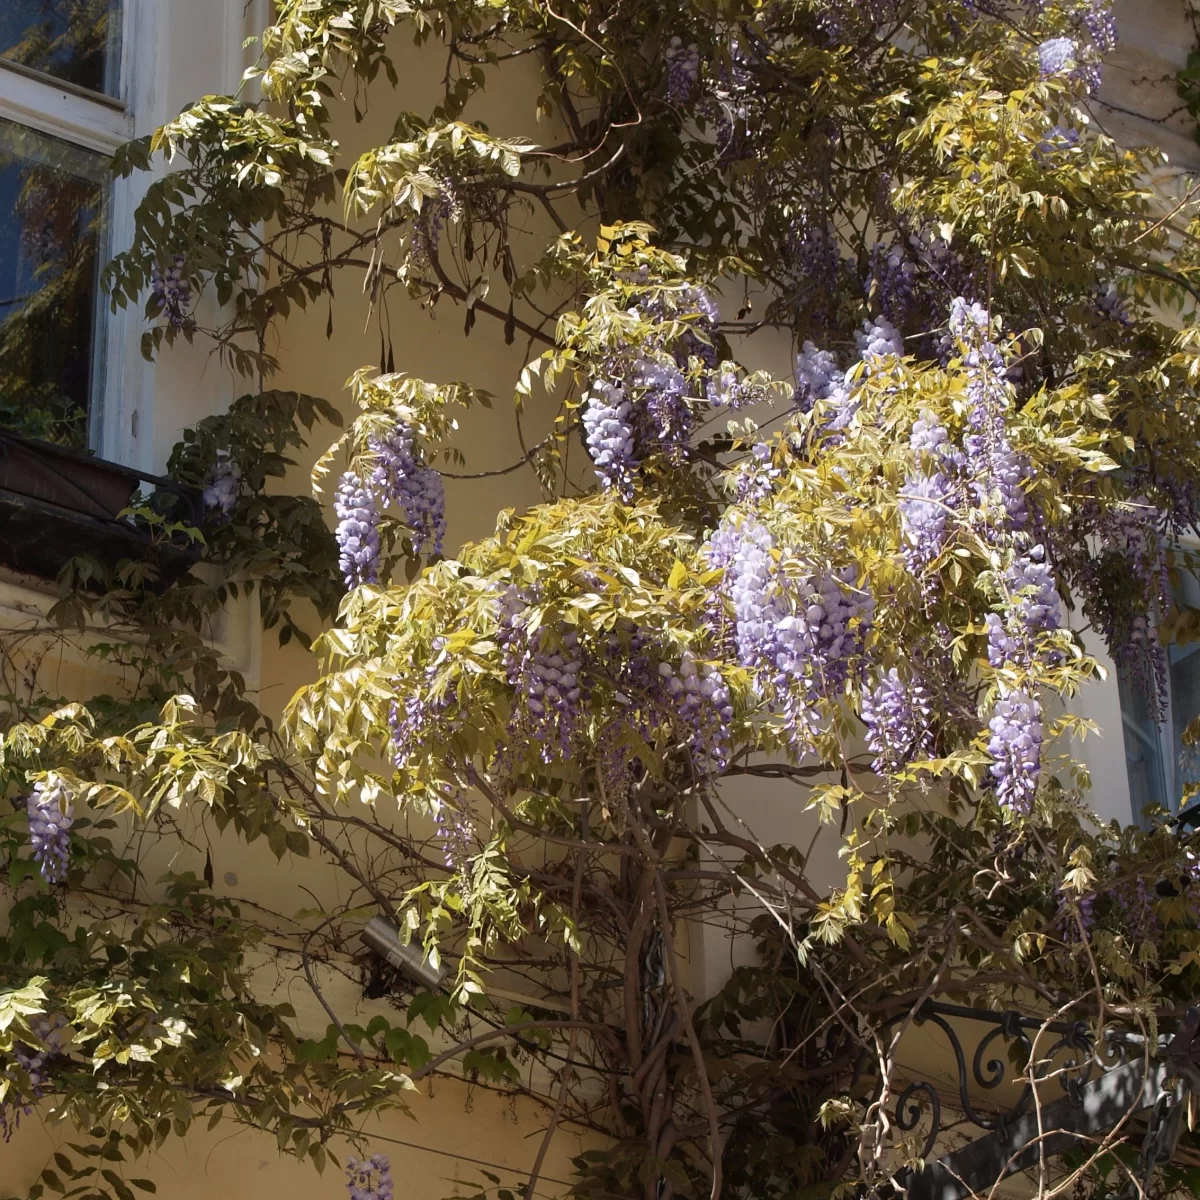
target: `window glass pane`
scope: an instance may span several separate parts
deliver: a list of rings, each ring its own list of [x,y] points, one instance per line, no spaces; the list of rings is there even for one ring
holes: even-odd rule
[[[113,96],[117,95],[121,0],[0,0],[0,58],[32,68],[85,88]]]
[[[1121,670],[1118,674],[1124,741],[1132,815],[1135,823],[1146,825],[1144,814],[1149,805],[1170,808],[1162,743],[1161,732],[1151,713],[1142,682],[1130,677],[1129,671]]]
[[[1178,805],[1187,786],[1200,782],[1200,761],[1195,748],[1183,746],[1182,736],[1189,723],[1200,715],[1200,643],[1193,642],[1185,645],[1172,645],[1169,649],[1169,672],[1171,695],[1171,741],[1175,800]],[[1192,608],[1200,608],[1200,580],[1188,572],[1182,576],[1180,586],[1176,592],[1177,601]],[[1195,803],[1194,796],[1188,803]]]
[[[102,156],[0,119],[0,425],[31,436],[82,446],[87,445],[87,421],[95,365],[97,281],[108,161]]]
[[[1155,723],[1146,697],[1144,685],[1130,678],[1126,671],[1120,672],[1119,681],[1126,756],[1132,812],[1135,820],[1143,824],[1143,811],[1149,803],[1178,812],[1186,787],[1200,781],[1200,757],[1194,748],[1184,746],[1182,736],[1189,723],[1200,715],[1200,642],[1184,645],[1170,645],[1167,649],[1167,671],[1169,690],[1167,718],[1163,727]],[[1200,609],[1200,582],[1193,574],[1184,573],[1174,591],[1177,605]]]

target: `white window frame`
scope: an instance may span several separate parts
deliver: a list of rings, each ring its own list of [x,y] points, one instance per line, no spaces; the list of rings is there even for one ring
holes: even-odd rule
[[[142,23],[136,20],[144,0],[122,0],[121,15],[119,78],[116,97],[96,92],[27,67],[0,59],[0,118],[109,157],[134,135],[134,116],[129,101],[138,46],[136,30]],[[130,455],[120,452],[108,400],[120,394],[131,326],[129,308],[111,314],[102,294],[96,297],[97,326],[94,347],[93,376],[88,415],[88,443],[103,456],[129,462]],[[136,201],[130,180],[111,181],[106,198],[106,219],[98,255],[102,265],[110,258],[115,246],[126,244]]]
[[[110,155],[130,139],[149,133],[201,94],[230,93],[237,90],[247,58],[244,43],[247,34],[259,34],[270,18],[269,0],[186,0],[168,5],[165,0],[122,0],[119,80],[115,97],[102,95],[18,65],[0,63],[0,117],[77,145]],[[163,470],[163,444],[170,434],[155,440],[156,393],[165,388],[175,398],[183,382],[176,367],[160,371],[142,358],[140,344],[146,326],[141,303],[111,312],[102,295],[97,306],[103,313],[96,344],[97,367],[89,419],[89,444],[101,457],[156,474]],[[167,171],[166,165],[157,161],[153,169],[111,182],[102,263],[132,243],[135,211],[151,181]],[[178,56],[195,54],[197,32],[204,34],[213,59],[205,61],[196,94],[177,94]],[[213,412],[230,398],[210,381],[198,388],[194,375],[186,380],[186,391],[196,390],[196,405]]]

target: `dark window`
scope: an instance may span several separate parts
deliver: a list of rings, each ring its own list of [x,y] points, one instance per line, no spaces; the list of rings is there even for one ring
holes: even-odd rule
[[[82,447],[88,444],[88,419],[97,371],[97,279],[107,183],[107,161],[105,156],[0,119],[0,424],[29,436]]]
[[[1146,805],[1155,805],[1178,812],[1184,792],[1200,781],[1200,765],[1194,748],[1184,746],[1182,737],[1189,724],[1200,715],[1200,642],[1167,646],[1168,701],[1166,719],[1161,725],[1156,722],[1146,698],[1146,689],[1122,671],[1119,678],[1125,749],[1133,817],[1141,824]],[[1200,607],[1200,580],[1185,571],[1176,592],[1176,603],[1191,608]]]
[[[112,96],[116,96],[119,77],[119,41],[121,0],[0,0],[0,58],[53,76],[86,89]]]

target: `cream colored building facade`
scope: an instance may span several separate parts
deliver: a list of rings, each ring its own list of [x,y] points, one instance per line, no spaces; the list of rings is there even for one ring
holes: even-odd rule
[[[268,20],[264,0],[123,0],[121,71],[106,100],[0,61],[0,120],[98,152],[109,152],[130,137],[149,132],[197,96],[236,90],[249,53],[242,43]],[[100,323],[90,439],[101,457],[158,474],[183,429],[248,390],[202,347],[179,344],[150,365],[140,355],[141,316],[135,312]],[[440,1079],[433,1091],[413,1097],[415,1121],[397,1115],[369,1126],[371,1149],[390,1154],[398,1194],[410,1200],[435,1200],[494,1171],[510,1184],[533,1163],[545,1117],[538,1109]],[[1122,45],[1110,66],[1097,119],[1120,138],[1158,141],[1169,152],[1172,172],[1200,166],[1200,152],[1175,99],[1172,78],[1196,40],[1183,0],[1150,0],[1118,7]],[[397,366],[413,375],[439,381],[458,379],[498,394],[493,411],[472,413],[463,445],[471,472],[504,466],[521,456],[515,427],[504,400],[524,361],[522,345],[505,346],[502,329],[481,320],[469,339],[463,339],[461,317],[446,300],[433,315],[403,299],[392,299],[391,324]],[[138,1167],[137,1174],[155,1179],[163,1200],[238,1200],[276,1193],[298,1200],[343,1196],[341,1176],[279,1158],[272,1140],[229,1126],[169,1144],[162,1157]],[[339,290],[335,337],[325,338],[326,310],[297,313],[283,328],[277,385],[339,399],[350,372],[379,358],[378,336],[367,320],[367,301],[345,287]],[[1091,688],[1078,706],[1102,731],[1080,749],[1095,781],[1092,802],[1101,816],[1129,821],[1134,813],[1128,760],[1140,747],[1112,672],[1108,683]],[[313,668],[307,655],[262,636],[249,604],[233,605],[211,632],[214,642],[247,679],[266,711],[278,712]],[[328,888],[318,867],[288,866],[226,840],[216,860],[216,888],[288,913],[310,904],[301,887]],[[528,473],[448,483],[449,547],[490,532],[497,509],[537,503],[538,490]],[[65,1133],[37,1114],[0,1151],[0,1195],[23,1195]],[[760,786],[740,797],[740,813],[762,841],[808,844],[817,830],[809,817]],[[509,87],[487,92],[487,122],[496,133],[528,134],[533,70],[518,59]],[[295,1005],[305,1033],[323,1035],[328,1019],[286,954],[261,969],[263,988]],[[52,602],[53,588],[32,578],[0,571],[0,621],[7,626],[36,624]],[[692,987],[697,996],[713,992],[750,949],[704,933],[694,938]],[[404,49],[397,108],[424,109],[442,74],[441,56]],[[116,250],[128,239],[141,181],[117,182],[109,199],[109,237]],[[346,1019],[366,1022],[372,1010],[351,980],[333,970],[322,978],[331,1001]],[[48,666],[47,686],[63,695],[95,690],[94,666],[67,658]],[[568,1155],[584,1141],[568,1131],[547,1162],[538,1194],[557,1194],[569,1175]],[[764,345],[758,338],[746,351],[751,364],[790,374],[791,347],[784,338]],[[360,127],[347,120],[343,134],[349,151],[383,139],[392,117],[379,110]],[[830,845],[830,882],[838,866]],[[323,448],[318,429],[312,453]]]

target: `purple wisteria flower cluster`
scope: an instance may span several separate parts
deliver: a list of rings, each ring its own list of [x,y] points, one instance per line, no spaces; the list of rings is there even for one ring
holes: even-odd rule
[[[701,60],[698,48],[694,43],[684,45],[682,38],[677,35],[670,38],[664,54],[667,66],[667,98],[670,103],[678,105],[686,104],[691,98],[699,81]]]
[[[205,508],[210,512],[222,518],[229,518],[241,492],[241,472],[236,462],[229,457],[227,453],[222,453],[210,472],[208,482],[203,491],[202,497]]]
[[[341,478],[335,496],[334,507],[338,522],[336,533],[341,571],[348,587],[379,582],[380,524],[384,507],[392,506],[410,531],[414,554],[442,554],[446,524],[444,482],[440,473],[419,460],[413,428],[401,419],[385,436],[371,438],[368,447],[376,462],[368,480],[349,470]]]
[[[679,722],[687,732],[686,742],[693,751],[695,763],[702,772],[720,771],[727,765],[732,741],[731,726],[734,714],[730,691],[719,669],[711,664],[698,663],[692,651],[685,651],[677,668],[666,662],[659,663],[658,670],[670,698],[677,707]]]
[[[188,323],[192,301],[191,284],[185,273],[186,258],[182,255],[175,255],[164,272],[157,263],[152,266],[150,277],[151,292],[158,311],[171,325],[179,328]]]
[[[543,761],[550,762],[557,752],[568,754],[576,726],[583,716],[580,648],[577,634],[569,629],[558,633],[543,623],[530,630],[532,612],[531,593],[510,584],[498,601],[498,641],[502,649],[507,680],[514,694],[510,736],[539,746]]]
[[[988,658],[994,669],[1023,672],[1058,661],[1060,650],[1042,645],[1041,635],[1055,632],[1062,624],[1061,600],[1042,545],[1033,544],[1031,534],[1036,524],[1025,493],[1030,468],[1008,438],[1008,369],[1002,352],[992,339],[992,322],[983,307],[959,297],[951,306],[949,329],[968,375],[969,432],[964,439],[965,469],[975,499],[974,524],[984,539],[1009,555],[1010,563],[1004,574],[1005,600],[1002,613],[988,614]],[[993,759],[991,778],[998,801],[1016,812],[1029,813],[1040,780],[1044,731],[1040,699],[1030,690],[1005,683],[989,721],[988,752]]]
[[[910,448],[918,457],[919,466],[908,473],[899,500],[899,508],[904,538],[903,554],[911,571],[918,575],[941,555],[952,533],[954,515],[961,506],[963,497],[962,473],[966,465],[966,456],[950,439],[947,430],[932,411],[926,409],[914,423],[910,437]]]
[[[951,300],[972,289],[972,270],[944,238],[930,230],[902,231],[891,240],[879,242],[872,248],[866,294],[889,322],[896,326],[928,328],[930,321],[935,325],[944,321]]]
[[[950,334],[960,345],[967,374],[971,432],[964,438],[967,464],[987,535],[1004,539],[1025,530],[1030,520],[1024,485],[1029,475],[1028,465],[1012,446],[1007,433],[1006,414],[1010,406],[1006,384],[1008,369],[1001,351],[991,338],[991,322],[981,305],[958,298],[952,303],[949,326]]]
[[[1043,735],[1042,712],[1040,702],[1023,689],[1015,689],[999,699],[988,727],[991,735],[987,749],[994,761],[991,771],[998,802],[1023,815],[1031,811],[1040,776]]]
[[[580,415],[583,439],[601,486],[631,501],[639,469],[653,460],[681,466],[689,456],[698,407],[739,409],[764,399],[766,389],[733,362],[718,362],[714,343],[720,311],[708,290],[689,284],[678,287],[651,288],[629,312],[659,326],[633,350],[618,349],[605,356],[583,400]]]
[[[41,876],[49,885],[65,881],[70,859],[70,832],[73,822],[73,812],[70,794],[62,777],[53,774],[35,784],[27,803],[31,847],[35,861],[39,863]]]
[[[885,673],[874,687],[863,691],[861,714],[868,731],[867,745],[874,756],[872,768],[877,775],[884,776],[895,772],[906,764],[929,754],[933,745],[932,721],[934,714],[933,699],[927,687],[917,678],[907,680],[901,677],[895,667]]]
[[[1047,562],[1044,547],[1038,544],[1018,553],[1004,574],[1003,580],[1006,593],[1005,614],[989,613],[986,619],[988,631],[988,658],[992,666],[1001,667],[1012,663],[1031,664],[1037,652],[1036,640],[1040,634],[1057,632],[1063,625],[1063,610],[1056,579]],[[1051,650],[1046,654],[1057,659],[1059,652]]]
[[[394,1187],[389,1158],[381,1154],[376,1154],[361,1160],[355,1157],[348,1158],[346,1165],[347,1184],[349,1200],[394,1200]]]
[[[347,586],[351,588],[378,582],[380,544],[379,527],[380,514],[374,497],[357,474],[349,471],[342,475],[334,498],[334,510],[338,521],[336,536],[339,548],[339,565]]]
[[[21,1116],[29,1116],[33,1106],[45,1093],[50,1078],[46,1068],[54,1059],[61,1057],[71,1037],[71,1030],[65,1017],[62,1013],[51,1016],[35,1015],[30,1020],[30,1030],[37,1044],[28,1044],[19,1040],[14,1043],[12,1058],[28,1080],[29,1090],[23,1093],[20,1089],[19,1081],[11,1070],[5,1072],[11,1086],[0,1106],[0,1134],[7,1143],[19,1125]]]
[[[433,195],[425,197],[420,211],[413,219],[410,237],[410,253],[418,263],[428,265],[437,257],[442,227],[448,222],[459,223],[463,219],[464,209],[462,198],[453,180],[443,172],[435,174],[436,190]]]
[[[1172,538],[1170,514],[1140,497],[1126,506],[1102,508],[1094,504],[1084,514],[1080,529],[1095,550],[1084,565],[1081,581],[1087,596],[1085,606],[1094,624],[1099,627],[1114,661],[1142,691],[1157,722],[1166,719],[1168,659],[1157,631],[1174,604],[1165,551]]]
[[[808,748],[822,726],[817,702],[836,694],[857,665],[873,614],[873,599],[856,588],[857,568],[793,573],[785,571],[771,531],[757,519],[747,516],[736,528],[737,543],[725,568],[724,585],[733,607],[739,662],[754,673],[756,690],[765,699],[777,702],[795,749]]]

